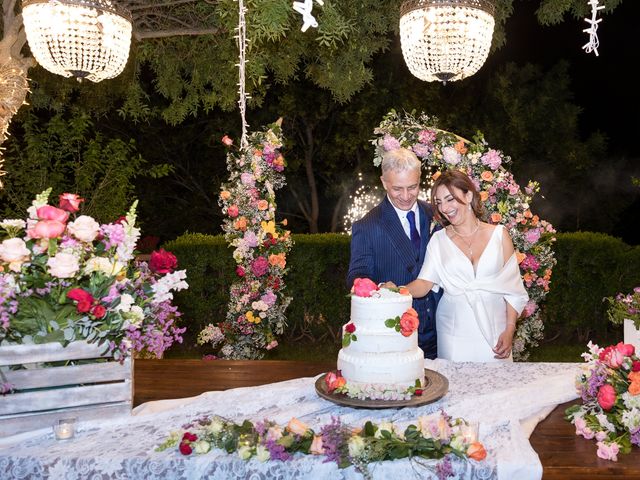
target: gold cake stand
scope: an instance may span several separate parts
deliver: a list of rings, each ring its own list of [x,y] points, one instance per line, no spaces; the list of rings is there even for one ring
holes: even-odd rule
[[[389,408],[416,407],[435,402],[444,396],[448,391],[448,379],[438,372],[429,369],[425,369],[425,385],[423,388],[423,394],[419,396],[415,395],[407,400],[375,400],[351,398],[344,394],[340,393],[329,393],[325,381],[326,373],[319,377],[315,383],[315,388],[318,395],[323,398],[337,404],[351,407],[376,409]]]

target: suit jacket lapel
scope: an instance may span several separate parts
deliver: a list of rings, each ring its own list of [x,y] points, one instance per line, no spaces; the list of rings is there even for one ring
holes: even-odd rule
[[[411,260],[407,265],[410,266],[414,263],[413,259],[416,259],[416,253],[410,239],[408,238],[392,205],[385,195],[383,202],[383,211],[384,227],[400,255],[404,259]]]

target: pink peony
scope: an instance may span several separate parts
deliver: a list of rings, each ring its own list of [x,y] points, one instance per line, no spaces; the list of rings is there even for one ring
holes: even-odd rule
[[[353,286],[353,292],[356,296],[363,297],[370,297],[372,292],[379,289],[377,285],[371,280],[367,278],[355,278]]]
[[[614,405],[616,401],[616,394],[615,389],[610,384],[605,384],[600,387],[598,391],[597,398],[599,405],[605,410],[610,410]]]
[[[69,213],[61,209],[49,205],[45,205],[37,209],[37,215],[40,220],[52,220],[64,223],[68,220]]]
[[[84,199],[80,197],[76,194],[68,193],[64,193],[59,196],[59,205],[61,209],[70,212],[78,212],[80,203],[84,201]]]
[[[260,256],[252,261],[251,266],[252,273],[257,277],[265,275],[269,269],[269,261],[264,257]]]
[[[491,149],[481,157],[481,162],[485,165],[489,167],[493,170],[495,170],[499,168],[502,162],[502,159],[500,155],[496,150]]]
[[[383,146],[385,151],[389,151],[401,148],[401,145],[399,141],[394,137],[386,133],[383,139]]]
[[[533,228],[528,230],[527,230],[525,234],[525,240],[529,243],[533,244],[537,242],[539,240],[541,233],[539,229],[537,228]]]

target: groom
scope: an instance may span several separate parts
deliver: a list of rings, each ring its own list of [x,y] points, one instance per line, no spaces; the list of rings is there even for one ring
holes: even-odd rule
[[[383,158],[381,181],[387,194],[383,201],[352,226],[351,253],[347,282],[349,289],[356,278],[368,278],[377,283],[391,281],[398,285],[406,285],[417,277],[421,269],[430,235],[432,212],[430,205],[418,199],[420,186],[421,164],[415,154],[407,149],[400,148],[386,152]],[[435,316],[436,307],[440,294],[430,293],[425,297],[413,300],[413,307],[419,314],[418,340],[426,358],[434,359],[437,355]]]

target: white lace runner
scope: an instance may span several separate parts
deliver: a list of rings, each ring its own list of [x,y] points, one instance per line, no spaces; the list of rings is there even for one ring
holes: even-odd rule
[[[284,426],[294,415],[317,431],[337,415],[345,425],[361,426],[367,421],[392,421],[404,427],[421,416],[443,409],[449,415],[480,422],[480,439],[488,450],[488,457],[484,462],[454,460],[452,466],[457,478],[480,479],[541,479],[542,467],[528,440],[528,434],[540,417],[540,412],[577,397],[574,385],[575,376],[580,368],[579,364],[525,363],[453,363],[441,360],[426,361],[426,367],[440,372],[449,379],[449,393],[438,402],[416,408],[369,410],[338,406],[316,396],[312,377],[262,386],[207,393],[187,399],[152,402],[138,407],[133,417],[81,424],[73,440],[56,442],[50,429],[36,432],[29,438],[17,436],[0,442],[0,478],[5,479],[166,479],[185,480],[197,478],[224,479],[241,478],[252,479],[359,479],[363,477],[353,466],[342,470],[334,463],[323,463],[324,457],[298,455],[290,462],[270,461],[262,463],[255,459],[245,461],[218,449],[203,455],[182,456],[175,448],[156,453],[153,448],[162,442],[169,432],[200,416],[217,414],[235,421],[272,419]],[[370,464],[373,479],[398,478],[436,478],[434,467],[437,462],[418,459],[405,459]]]

